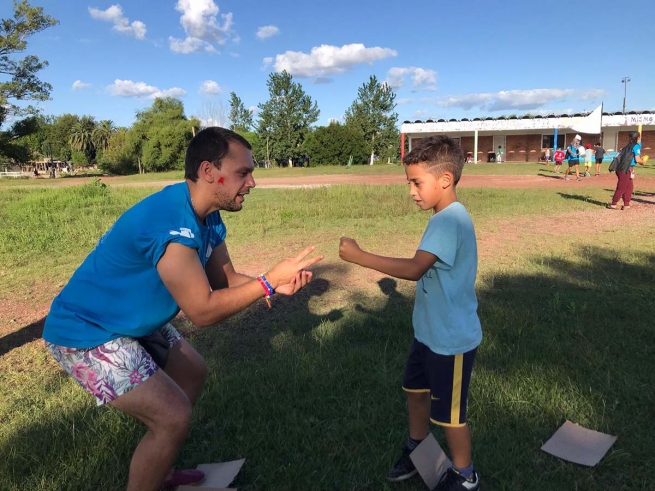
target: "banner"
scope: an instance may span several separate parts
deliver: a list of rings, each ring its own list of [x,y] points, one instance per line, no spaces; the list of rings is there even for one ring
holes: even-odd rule
[[[586,117],[574,118],[567,127],[578,133],[593,134],[601,134],[601,129],[603,105],[602,104]]]

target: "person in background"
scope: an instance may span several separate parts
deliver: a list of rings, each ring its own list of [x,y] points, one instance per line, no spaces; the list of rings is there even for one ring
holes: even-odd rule
[[[557,148],[557,149],[554,154],[555,172],[559,173],[562,163],[566,156],[566,154],[563,150],[562,148]]]
[[[584,172],[585,177],[590,177],[590,172],[592,164],[593,152],[591,145],[592,144],[587,144],[584,148],[584,154],[585,174]]]
[[[501,163],[502,161],[503,150],[501,145],[499,145],[497,150],[496,157],[496,161],[497,163]]]
[[[564,179],[569,181],[569,174],[572,168],[575,168],[576,180],[581,181],[579,170],[580,157],[584,151],[580,144],[582,138],[577,134],[572,143],[567,147],[566,156],[568,160],[568,167],[565,173]]]
[[[550,148],[546,148],[544,154],[546,165],[549,165],[551,158],[551,152]]]
[[[603,159],[606,154],[606,150],[602,147],[600,142],[595,143],[594,151],[596,168],[595,169],[595,176],[600,176],[600,172]]]
[[[629,142],[626,149],[622,149],[618,156],[620,168],[615,169],[618,181],[616,189],[611,203],[608,208],[616,210],[620,199],[622,199],[624,204],[620,209],[628,211],[631,207],[631,199],[634,188],[634,183],[635,173],[634,169],[637,163],[645,166],[645,163],[641,156],[641,136],[639,132],[634,131],[629,133]],[[630,153],[629,160],[629,165],[627,165],[628,160],[619,158],[624,150]]]

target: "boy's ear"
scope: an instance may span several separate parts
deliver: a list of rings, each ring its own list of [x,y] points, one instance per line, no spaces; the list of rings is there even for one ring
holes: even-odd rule
[[[440,176],[439,181],[442,188],[445,189],[453,185],[454,183],[454,177],[452,173],[447,171]]]

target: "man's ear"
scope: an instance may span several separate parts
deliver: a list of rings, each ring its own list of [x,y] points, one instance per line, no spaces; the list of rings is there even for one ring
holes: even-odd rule
[[[198,175],[199,178],[204,180],[205,182],[212,183],[214,182],[214,176],[212,171],[214,166],[211,162],[207,161],[203,161],[199,166]]]

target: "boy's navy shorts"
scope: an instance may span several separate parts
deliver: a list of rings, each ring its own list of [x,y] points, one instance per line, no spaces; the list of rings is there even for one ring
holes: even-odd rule
[[[441,355],[435,353],[422,343],[414,339],[410,349],[403,381],[403,389],[407,392],[425,392],[430,393],[431,399],[430,419],[433,423],[444,426],[460,427],[466,425],[466,415],[468,391],[477,348],[463,354],[451,355]]]

